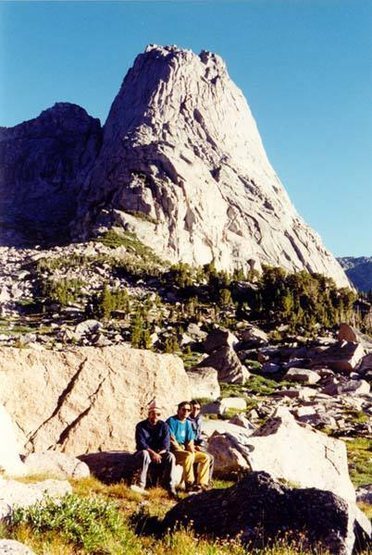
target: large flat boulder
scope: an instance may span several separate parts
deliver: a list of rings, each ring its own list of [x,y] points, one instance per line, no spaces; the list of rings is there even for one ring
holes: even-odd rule
[[[285,480],[303,487],[315,487],[319,489],[331,491],[344,499],[355,501],[355,492],[348,471],[346,446],[342,441],[329,437],[325,434],[299,424],[287,409],[282,408],[277,410],[273,417],[248,437],[244,435],[244,442],[240,439],[243,435],[236,435],[230,431],[226,433],[215,433],[209,440],[208,450],[212,453],[215,459],[215,472],[225,475],[232,472],[238,473],[243,470],[264,471],[269,473],[273,478]]]
[[[175,412],[176,404],[190,397],[189,381],[180,358],[173,355],[163,355],[119,345],[107,347],[77,347],[62,351],[4,348],[0,349],[0,402],[6,407],[18,429],[21,442],[27,452],[55,450],[77,455],[86,452],[134,449],[134,431],[136,423],[147,415],[147,404],[155,398],[165,417]]]
[[[238,538],[249,547],[253,545],[264,547],[275,544],[282,539],[287,543],[289,539],[295,540],[297,548],[301,544],[301,551],[319,552],[319,546],[333,555],[351,555],[354,548],[365,548],[370,537],[371,527],[367,519],[357,508],[355,504],[349,503],[332,493],[313,488],[305,489],[297,489],[285,486],[274,479],[264,472],[252,472],[231,488],[206,492],[195,497],[191,496],[181,501],[166,514],[163,523],[164,531],[175,529],[181,525],[193,529],[204,536],[234,539]]]

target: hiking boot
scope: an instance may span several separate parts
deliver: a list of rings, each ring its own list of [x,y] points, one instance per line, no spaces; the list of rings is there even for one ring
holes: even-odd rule
[[[200,487],[203,492],[212,490],[213,489],[211,484],[204,484],[200,486]]]
[[[196,484],[191,484],[187,486],[186,487],[186,492],[189,494],[196,494],[201,492],[202,490],[200,485]]]
[[[168,498],[172,500],[179,500],[179,496],[177,492],[174,488],[170,488],[169,490],[168,488]]]
[[[194,484],[191,482],[186,482],[185,485],[185,492],[188,493],[192,492],[194,487]]]

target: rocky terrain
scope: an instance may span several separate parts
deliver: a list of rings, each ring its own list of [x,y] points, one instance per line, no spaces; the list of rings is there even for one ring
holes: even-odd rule
[[[359,291],[363,291],[367,293],[372,290],[372,257],[344,257],[342,258],[338,258],[338,260],[345,272],[348,277],[352,283]]]
[[[136,234],[140,240],[164,259],[200,265],[212,262],[220,269],[260,269],[263,264],[280,266],[292,271],[304,269],[330,276],[341,286],[348,286],[348,281],[337,261],[324,247],[316,233],[308,227],[297,213],[267,158],[254,120],[242,93],[229,78],[224,62],[217,55],[203,51],[200,55],[174,47],[149,46],[144,53],[139,55],[124,80],[103,128],[80,107],[66,103],[58,104],[42,113],[38,118],[9,129],[0,129],[0,137],[2,244],[17,245],[67,242],[71,236],[80,240],[116,225]]]
[[[121,539],[130,537],[137,521],[141,535],[152,522],[158,535],[185,524],[208,537],[241,541],[245,553],[246,544],[270,548],[272,537],[304,534],[305,549],[325,548],[340,555],[366,550],[371,526],[355,503],[371,504],[371,437],[372,315],[370,302],[352,290],[340,267],[296,213],[266,157],[253,119],[242,95],[229,78],[222,60],[213,54],[152,46],[139,56],[124,81],[104,128],[77,106],[58,104],[34,120],[0,132],[3,169],[0,196],[7,210],[1,208],[0,295],[0,534],[12,535],[17,526],[12,518],[31,518],[35,530],[49,510],[66,511],[76,534],[75,516],[98,503],[96,497],[89,498],[87,509],[71,493],[94,474],[99,498],[106,483],[110,498],[133,479],[134,426],[145,415],[149,402],[155,399],[166,418],[180,400],[198,398],[203,406],[205,439],[215,459],[215,477],[237,482],[230,487],[200,494],[197,502],[190,497],[141,524],[143,501],[129,519],[131,532],[120,529]],[[83,530],[67,554],[100,552],[119,553],[102,537],[100,547],[82,544]],[[9,539],[0,540],[0,552],[31,553],[29,549]],[[88,512],[87,520],[96,526],[104,513],[99,505],[95,516]],[[86,239],[71,244],[71,233]],[[120,511],[126,510],[129,499],[121,499]],[[127,554],[149,552],[143,546]],[[227,508],[216,516],[215,506]]]
[[[231,281],[211,268],[194,269],[166,264],[132,234],[106,234],[96,241],[60,247],[29,249],[1,247],[2,264],[0,275],[1,335],[0,400],[3,435],[11,417],[16,435],[1,442],[0,463],[9,474],[46,474],[63,482],[41,482],[30,490],[5,479],[0,487],[7,515],[14,503],[30,505],[45,495],[59,497],[72,490],[65,480],[92,473],[105,484],[133,477],[132,457],[134,424],[143,417],[147,404],[155,397],[166,415],[174,412],[177,401],[194,396],[202,400],[205,420],[204,433],[215,459],[215,477],[235,479],[248,471],[267,472],[273,481],[282,480],[316,493],[310,502],[324,504],[323,491],[333,492],[326,504],[347,520],[363,530],[356,537],[368,537],[368,524],[355,507],[355,486],[358,501],[370,502],[370,467],[372,339],[346,323],[330,329],[305,319],[298,324],[277,324],[273,312],[268,311],[268,320],[253,321],[252,298],[248,293],[263,286],[256,274]],[[355,301],[355,293],[339,290],[330,282],[320,280],[321,287],[329,287],[329,300],[335,295],[334,318],[354,317],[346,303]],[[351,553],[356,540],[350,528],[339,525],[336,553]],[[298,512],[299,523],[311,526],[314,540],[327,547],[337,541],[322,529],[319,533],[309,515]],[[312,298],[316,299],[316,283],[303,275],[304,282],[291,281],[292,287],[309,284]],[[229,294],[248,294],[249,302],[233,302]],[[181,517],[171,512],[164,525],[173,527]],[[273,269],[265,278],[287,279],[281,271]],[[201,525],[213,536],[213,522],[207,517]],[[284,494],[282,482],[272,487]],[[230,490],[221,496],[229,504]],[[185,519],[190,507],[181,505]],[[288,524],[278,521],[278,531]],[[240,516],[250,522],[251,513]],[[284,490],[291,504],[291,491]]]

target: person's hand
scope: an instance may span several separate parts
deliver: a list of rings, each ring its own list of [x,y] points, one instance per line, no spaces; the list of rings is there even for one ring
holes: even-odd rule
[[[197,445],[195,445],[195,449],[196,451],[200,451],[201,453],[202,449],[201,446]]]
[[[152,461],[159,464],[160,462],[161,464],[161,455],[157,453],[154,452],[151,456]]]

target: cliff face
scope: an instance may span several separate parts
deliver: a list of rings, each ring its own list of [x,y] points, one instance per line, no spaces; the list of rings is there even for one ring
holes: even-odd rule
[[[42,113],[39,117],[10,128],[0,128],[0,244],[32,244],[36,242],[63,242],[69,239],[69,224],[75,215],[77,194],[80,183],[91,169],[101,144],[101,129],[99,121],[91,117],[79,106],[66,103],[60,103]]]
[[[142,241],[164,258],[200,265],[213,261],[218,268],[260,268],[263,263],[283,267],[291,271],[305,269],[333,277],[338,285],[348,285],[348,280],[335,258],[324,248],[318,235],[299,217],[267,158],[254,120],[243,95],[230,79],[223,61],[218,56],[204,51],[199,55],[174,47],[151,46],[136,58],[113,104],[102,134],[99,121],[92,118],[79,106],[61,103],[42,113],[38,118],[9,129],[0,129],[0,244],[7,245],[65,242],[72,239],[85,239],[98,229],[118,225],[135,232]]]
[[[135,231],[142,240],[170,260],[201,264],[214,260],[217,267],[225,269],[259,267],[263,263],[281,266],[293,271],[303,269],[332,276],[340,286],[349,284],[338,263],[322,244],[317,234],[307,226],[294,209],[279,179],[268,161],[254,120],[241,92],[230,79],[223,61],[216,55],[206,52],[199,55],[173,47],[150,46],[139,56],[125,78],[105,124],[103,144],[90,178],[86,180],[80,199],[75,229],[79,236],[87,236],[93,226],[118,224]]]

